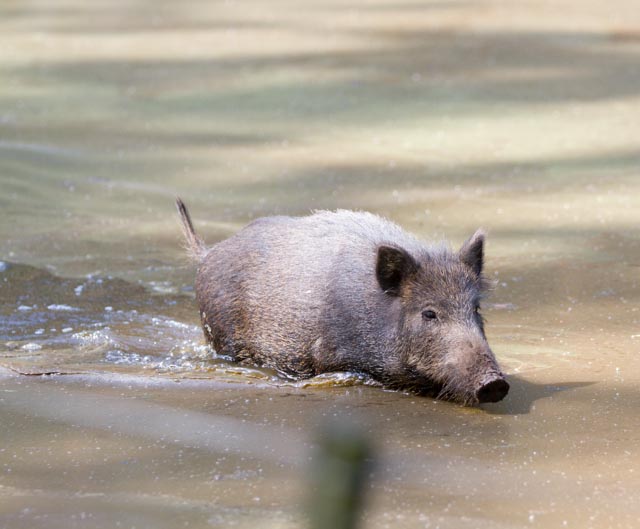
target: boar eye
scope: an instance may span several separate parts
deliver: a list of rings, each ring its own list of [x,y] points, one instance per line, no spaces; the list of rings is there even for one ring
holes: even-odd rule
[[[423,311],[422,312],[422,316],[424,320],[433,320],[437,319],[437,315],[436,315],[435,311],[431,310],[432,309],[428,309]]]

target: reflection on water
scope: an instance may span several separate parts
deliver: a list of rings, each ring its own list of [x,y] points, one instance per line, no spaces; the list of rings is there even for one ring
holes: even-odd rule
[[[640,177],[640,76],[636,2],[565,1],[561,10],[538,1],[494,5],[490,2],[307,2],[302,11],[296,3],[249,2],[46,2],[0,3],[0,501],[1,528],[138,527],[299,527],[311,433],[325,415],[362,421],[379,451],[365,518],[367,527],[637,527],[640,523],[640,425]],[[261,214],[304,214],[315,208],[366,208],[388,216],[423,238],[450,238],[456,247],[480,225],[488,229],[487,268],[497,285],[484,307],[489,340],[508,375],[512,390],[503,402],[470,409],[383,389],[356,373],[332,374],[296,382],[218,357],[204,345],[193,298],[193,269],[185,262],[173,200],[179,194],[190,204],[199,232],[212,244]]]

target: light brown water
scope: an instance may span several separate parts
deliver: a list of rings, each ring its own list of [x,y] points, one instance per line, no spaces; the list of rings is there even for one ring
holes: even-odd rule
[[[310,451],[316,429],[324,416],[342,415],[361,422],[375,440],[380,460],[370,485],[365,527],[638,527],[640,511],[640,19],[636,2],[544,1],[275,2],[3,2],[0,11],[0,528],[146,527],[300,527]],[[184,257],[172,199],[177,193],[189,204],[200,232],[213,244],[255,217],[276,213],[303,214],[314,208],[360,208],[384,214],[426,239],[447,237],[457,246],[480,225],[489,230],[487,269],[499,285],[485,307],[489,339],[513,386],[505,402],[472,409],[381,389],[354,375],[335,375],[297,384],[216,358],[203,344],[193,298],[193,271]]]

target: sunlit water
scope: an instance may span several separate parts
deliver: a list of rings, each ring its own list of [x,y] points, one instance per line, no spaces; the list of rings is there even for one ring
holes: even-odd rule
[[[0,13],[0,528],[136,527],[301,527],[309,464],[318,425],[329,415],[360,422],[375,442],[378,463],[369,483],[365,527],[519,527],[636,527],[640,525],[640,157],[639,13],[635,2],[412,2],[246,3],[145,2],[133,4],[63,1],[1,4]],[[487,271],[497,285],[484,307],[489,340],[508,376],[512,390],[503,402],[471,409],[384,389],[357,373],[331,374],[305,381],[284,380],[275,373],[220,359],[203,341],[193,294],[193,268],[185,258],[173,199],[183,196],[203,237],[214,244],[259,215],[307,213],[316,208],[368,209],[388,216],[419,236],[459,244],[480,225],[488,230]]]

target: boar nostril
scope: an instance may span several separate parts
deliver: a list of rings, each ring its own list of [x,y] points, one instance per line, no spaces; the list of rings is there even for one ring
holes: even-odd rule
[[[477,391],[476,396],[480,403],[497,402],[503,399],[507,394],[509,390],[509,385],[502,377],[491,381],[484,385]]]

